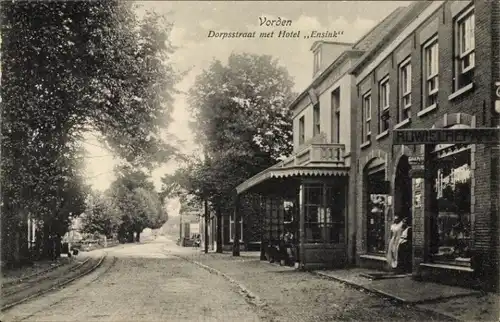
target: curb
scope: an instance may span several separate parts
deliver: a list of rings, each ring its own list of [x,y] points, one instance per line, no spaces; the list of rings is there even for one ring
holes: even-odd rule
[[[59,263],[49,268],[33,274],[8,282],[1,284],[1,288],[2,288],[18,284],[22,283],[25,280],[35,277],[39,276],[52,271],[58,268],[67,264],[68,263]]]
[[[52,291],[60,288],[67,285],[76,280],[84,276],[89,274],[99,267],[107,256],[106,252],[99,260],[97,263],[87,270],[86,270],[81,273],[70,279],[54,285],[48,289],[39,291],[31,295],[13,303],[8,304],[2,307],[0,311],[4,311],[30,300]],[[91,259],[89,257],[82,265],[82,266]]]
[[[362,285],[337,277],[331,276],[319,271],[311,271],[311,273],[322,278],[336,281],[349,286],[357,288],[382,297],[391,299],[401,304],[410,305],[424,312],[429,313],[436,314],[447,319],[452,319],[456,321],[464,321],[448,313],[437,310],[434,310],[426,307],[421,304],[410,302],[402,298],[370,287]]]
[[[245,296],[245,297],[249,303],[258,307],[265,307],[268,305],[263,301],[256,295],[249,290],[242,284],[232,278],[228,275],[216,269],[206,265],[202,263],[188,258],[184,256],[173,253],[167,251],[169,254],[182,259],[186,261],[190,262],[212,273],[220,276],[239,288],[241,294]]]

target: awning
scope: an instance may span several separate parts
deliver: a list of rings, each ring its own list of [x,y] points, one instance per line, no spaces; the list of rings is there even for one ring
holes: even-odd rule
[[[349,168],[343,168],[306,166],[302,166],[280,167],[281,163],[265,170],[252,177],[236,187],[237,194],[240,194],[245,191],[262,183],[267,180],[294,177],[315,177],[322,176],[326,177],[339,176],[348,176],[349,172]]]

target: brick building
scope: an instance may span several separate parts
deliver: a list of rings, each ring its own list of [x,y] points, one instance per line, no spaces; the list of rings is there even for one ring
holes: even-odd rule
[[[491,144],[453,145],[449,144],[400,146],[392,144],[393,129],[495,127],[499,126],[499,115],[494,111],[495,95],[494,83],[500,81],[499,1],[433,1],[411,3],[404,18],[382,40],[363,55],[351,72],[356,78],[357,100],[353,123],[360,133],[355,137],[357,161],[350,174],[357,180],[356,200],[357,214],[356,249],[358,266],[387,268],[386,257],[394,215],[407,218],[412,228],[412,251],[408,260],[414,277],[433,279],[455,284],[475,285],[478,281],[485,285],[497,285],[499,252],[498,240],[499,176],[499,146]],[[422,158],[425,168],[423,177],[411,176],[410,157]]]
[[[353,148],[356,131],[351,125],[353,107],[356,97],[355,77],[348,73],[369,47],[376,43],[402,18],[406,8],[398,8],[376,26],[356,43],[346,43],[323,41],[316,41],[311,48],[313,59],[313,70],[311,82],[289,106],[293,113],[293,153],[285,160],[248,179],[235,189],[243,197],[249,193],[260,194],[256,213],[250,218],[258,218],[262,229],[262,258],[272,258],[272,245],[276,246],[280,239],[285,240],[283,233],[291,233],[293,242],[296,247],[296,264],[304,268],[332,266],[343,266],[353,261],[356,229],[355,220],[354,194],[355,190],[354,178],[349,176],[356,159],[356,152]]]

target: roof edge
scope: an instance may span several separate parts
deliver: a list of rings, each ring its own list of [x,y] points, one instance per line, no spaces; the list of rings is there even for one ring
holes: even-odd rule
[[[357,76],[359,72],[364,66],[371,61],[374,56],[379,53],[380,49],[387,45],[387,42],[394,37],[394,32],[388,32],[382,39],[374,44],[370,49],[366,51],[364,56],[349,70],[349,74]],[[409,25],[429,6],[432,1],[427,2],[415,2],[409,6],[416,6],[413,8],[409,8],[408,12],[403,15],[398,23],[397,23],[390,29],[391,31],[398,30],[397,34],[400,34],[402,29],[406,28]],[[418,9],[418,12],[413,11],[418,4],[425,3],[422,7]],[[410,20],[407,19],[410,18]]]
[[[358,46],[361,42],[374,32],[376,28],[377,28],[389,19],[399,11],[403,10],[407,7],[400,6],[395,9],[390,13],[383,19],[378,23],[376,24],[358,40],[353,44],[353,48],[354,47]]]
[[[348,49],[341,53],[338,58],[333,61],[323,72],[314,79],[312,81],[292,102],[288,105],[288,109],[294,109],[294,106],[304,98],[311,89],[318,86],[337,66],[347,58],[352,56],[354,54],[362,54],[365,52],[361,50],[352,49]]]

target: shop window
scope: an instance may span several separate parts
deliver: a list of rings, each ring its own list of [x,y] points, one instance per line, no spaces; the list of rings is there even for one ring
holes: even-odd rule
[[[306,243],[340,243],[344,242],[345,227],[344,222],[343,204],[341,203],[342,197],[338,190],[333,188],[317,184],[319,185],[309,185],[305,187],[305,201],[304,205],[305,217],[305,233]]]
[[[470,258],[471,218],[471,153],[469,148],[462,148],[459,152],[453,151],[448,153],[441,151],[437,152],[434,173],[434,208],[438,210],[433,214],[431,251],[435,260],[453,261],[457,262],[466,261]]]
[[[385,180],[385,171],[380,171],[368,175],[367,182],[368,197],[367,206],[367,221],[366,225],[367,229],[367,252],[377,254],[385,254],[385,216],[388,196],[384,186]]]
[[[297,238],[298,236],[298,223],[297,208],[295,202],[289,200],[285,200],[287,201],[284,201],[284,222],[283,220],[284,228],[284,232],[287,233],[291,233],[292,235],[292,239]]]

